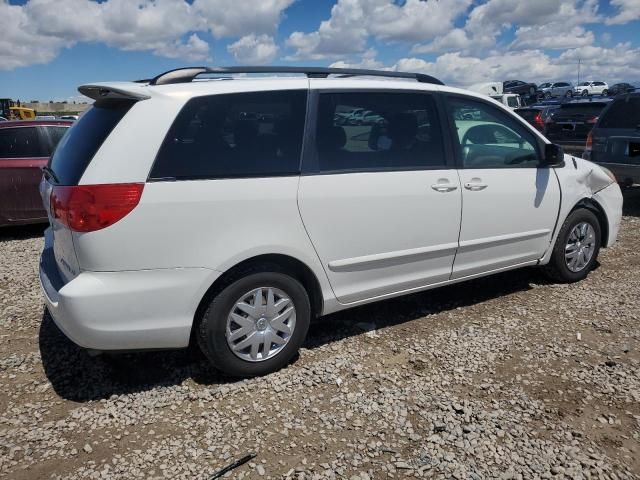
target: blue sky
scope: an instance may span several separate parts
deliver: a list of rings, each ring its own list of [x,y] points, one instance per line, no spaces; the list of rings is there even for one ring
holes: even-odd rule
[[[474,83],[517,78],[528,81],[577,80],[577,63],[581,62],[582,78],[640,83],[640,0],[228,0],[0,0],[0,96],[30,100],[68,99],[76,96],[76,86],[86,82],[146,78],[165,70],[188,65],[273,64],[300,65],[326,65],[420,71],[442,78],[446,83],[464,86]]]

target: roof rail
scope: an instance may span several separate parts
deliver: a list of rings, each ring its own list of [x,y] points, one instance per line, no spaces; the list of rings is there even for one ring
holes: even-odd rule
[[[198,76],[204,74],[219,74],[223,75],[253,73],[295,73],[304,74],[309,78],[325,78],[330,75],[353,76],[369,76],[413,79],[419,82],[444,85],[442,81],[429,75],[417,73],[362,69],[315,67],[273,66],[238,66],[236,67],[190,67],[171,70],[163,73],[148,81],[149,85],[162,85],[191,82]]]

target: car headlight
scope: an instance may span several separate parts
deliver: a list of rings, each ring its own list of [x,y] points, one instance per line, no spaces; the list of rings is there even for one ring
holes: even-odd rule
[[[617,183],[617,180],[614,174],[608,168],[601,166],[600,167],[606,175],[611,179],[612,183]]]

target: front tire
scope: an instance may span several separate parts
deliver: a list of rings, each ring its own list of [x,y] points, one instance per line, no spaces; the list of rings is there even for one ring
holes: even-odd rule
[[[588,89],[587,91],[586,89],[582,91],[581,95],[584,97],[588,95],[589,94]]]
[[[311,309],[308,294],[300,282],[287,274],[275,271],[262,271],[248,274],[230,284],[214,297],[204,314],[197,330],[197,341],[204,354],[216,368],[226,375],[237,377],[248,377],[264,375],[278,370],[287,365],[296,354],[306,337],[311,317]]]
[[[585,278],[595,265],[601,245],[601,228],[597,217],[589,209],[581,208],[572,212],[562,225],[554,246],[550,261],[544,268],[545,274],[554,281],[562,283],[570,283],[579,281]]]

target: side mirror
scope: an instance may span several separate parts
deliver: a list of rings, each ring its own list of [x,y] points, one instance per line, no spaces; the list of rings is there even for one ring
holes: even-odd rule
[[[564,153],[563,149],[559,145],[553,144],[545,144],[544,157],[541,162],[541,167],[560,167],[564,166]]]

